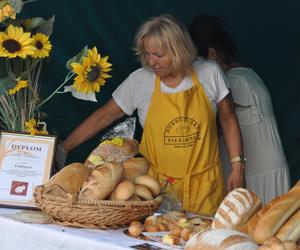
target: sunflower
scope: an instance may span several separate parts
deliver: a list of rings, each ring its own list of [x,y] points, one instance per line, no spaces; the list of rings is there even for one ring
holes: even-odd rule
[[[4,7],[0,8],[0,21],[3,21],[8,18],[15,19],[16,15],[16,13],[13,7],[8,4],[7,3]]]
[[[30,38],[31,34],[28,32],[23,32],[23,30],[21,27],[17,27],[12,25],[9,25],[5,32],[0,32],[0,56],[3,57],[13,58],[18,57],[25,58],[29,55],[33,55],[35,51],[35,47],[31,45],[33,40],[34,39]]]
[[[9,95],[13,95],[20,90],[20,89],[25,88],[28,86],[28,81],[26,80],[19,80],[14,88],[8,90]]]
[[[95,47],[88,50],[88,55],[82,59],[82,64],[78,63],[72,63],[71,66],[73,70],[77,75],[74,80],[74,82],[72,86],[76,91],[84,93],[95,92],[100,92],[100,86],[103,86],[107,78],[112,77],[105,72],[111,71],[112,64],[107,62],[108,56],[101,58],[101,55],[97,53],[97,48]]]
[[[31,56],[34,58],[44,58],[49,56],[49,52],[51,51],[52,46],[49,40],[49,37],[42,33],[37,33],[32,37],[34,41],[33,42],[34,47],[36,48],[35,53]]]
[[[38,134],[42,134],[47,135],[48,133],[49,132],[45,129],[40,130],[36,127],[38,126],[40,122],[35,122],[37,121],[33,118],[31,119],[27,122],[25,122],[26,130],[26,132],[28,132],[32,135]]]

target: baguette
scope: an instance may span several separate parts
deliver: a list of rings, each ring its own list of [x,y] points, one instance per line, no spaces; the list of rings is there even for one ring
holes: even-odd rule
[[[256,213],[252,216],[250,220],[247,222],[245,232],[253,238],[254,231],[257,224],[259,220],[262,216],[262,215],[266,213],[267,210],[277,202],[278,199],[279,201],[279,197],[276,197],[270,201],[264,206]]]
[[[298,209],[279,230],[276,235],[276,237],[283,241],[289,240],[298,241],[300,238],[300,209]]]
[[[255,228],[253,235],[254,240],[258,243],[261,244],[267,239],[275,235],[279,229],[287,220],[300,206],[300,181],[298,181],[296,185],[287,193],[279,197],[279,198],[262,216],[259,220]]]

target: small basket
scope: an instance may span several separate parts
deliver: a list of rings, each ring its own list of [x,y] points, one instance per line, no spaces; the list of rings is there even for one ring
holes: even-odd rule
[[[106,200],[96,201],[76,199],[74,196],[70,195],[66,198],[56,196],[43,193],[44,187],[43,185],[35,187],[34,196],[33,194],[35,205],[50,216],[57,223],[65,226],[69,226],[85,228],[110,229],[116,229],[124,226],[135,220],[141,220],[153,214],[159,207],[161,200],[160,195],[153,200],[147,201],[114,201]]]

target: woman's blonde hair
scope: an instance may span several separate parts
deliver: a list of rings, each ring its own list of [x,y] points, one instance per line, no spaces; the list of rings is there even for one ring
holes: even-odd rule
[[[186,28],[170,15],[166,14],[159,16],[150,18],[150,19],[142,24],[138,30],[135,37],[135,45],[134,49],[141,62],[143,66],[149,66],[145,57],[145,40],[153,39],[157,46],[158,46],[166,51],[170,57],[172,61],[171,70],[172,73],[176,72],[180,72],[184,74],[188,73],[192,66],[193,61],[197,56],[197,52],[195,47]]]

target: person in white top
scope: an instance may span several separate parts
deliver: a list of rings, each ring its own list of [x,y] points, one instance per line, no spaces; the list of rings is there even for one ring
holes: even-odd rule
[[[228,32],[226,31],[222,20],[215,16],[204,14],[199,14],[193,21],[190,27],[190,33],[198,51],[198,55],[204,58],[212,59],[216,61],[226,73],[240,127],[242,134],[245,157],[247,161],[246,166],[246,187],[256,192],[265,203],[278,196],[287,192],[290,188],[290,178],[288,164],[286,160],[280,138],[269,92],[262,79],[250,68],[243,66],[236,61],[236,48]],[[224,144],[223,138],[221,135],[220,146],[221,158],[225,175],[226,176],[231,168]]]
[[[105,105],[97,110],[73,131],[64,142],[64,148],[67,152],[94,135],[117,119],[125,115],[131,115],[136,109],[143,129],[143,134],[140,146],[140,153],[150,161],[150,169],[148,174],[154,176],[162,184],[171,179],[173,180],[168,190],[175,194],[183,209],[205,215],[213,215],[223,198],[225,192],[218,148],[216,121],[216,115],[218,111],[228,147],[229,157],[235,158],[243,153],[240,131],[231,100],[228,96],[228,91],[224,74],[218,65],[213,61],[196,60],[197,53],[186,28],[170,15],[163,15],[156,17],[152,17],[139,28],[135,38],[135,50],[141,61],[143,67],[135,71],[114,91],[112,99]],[[243,186],[244,174],[243,161],[238,159],[228,179],[228,190]]]

